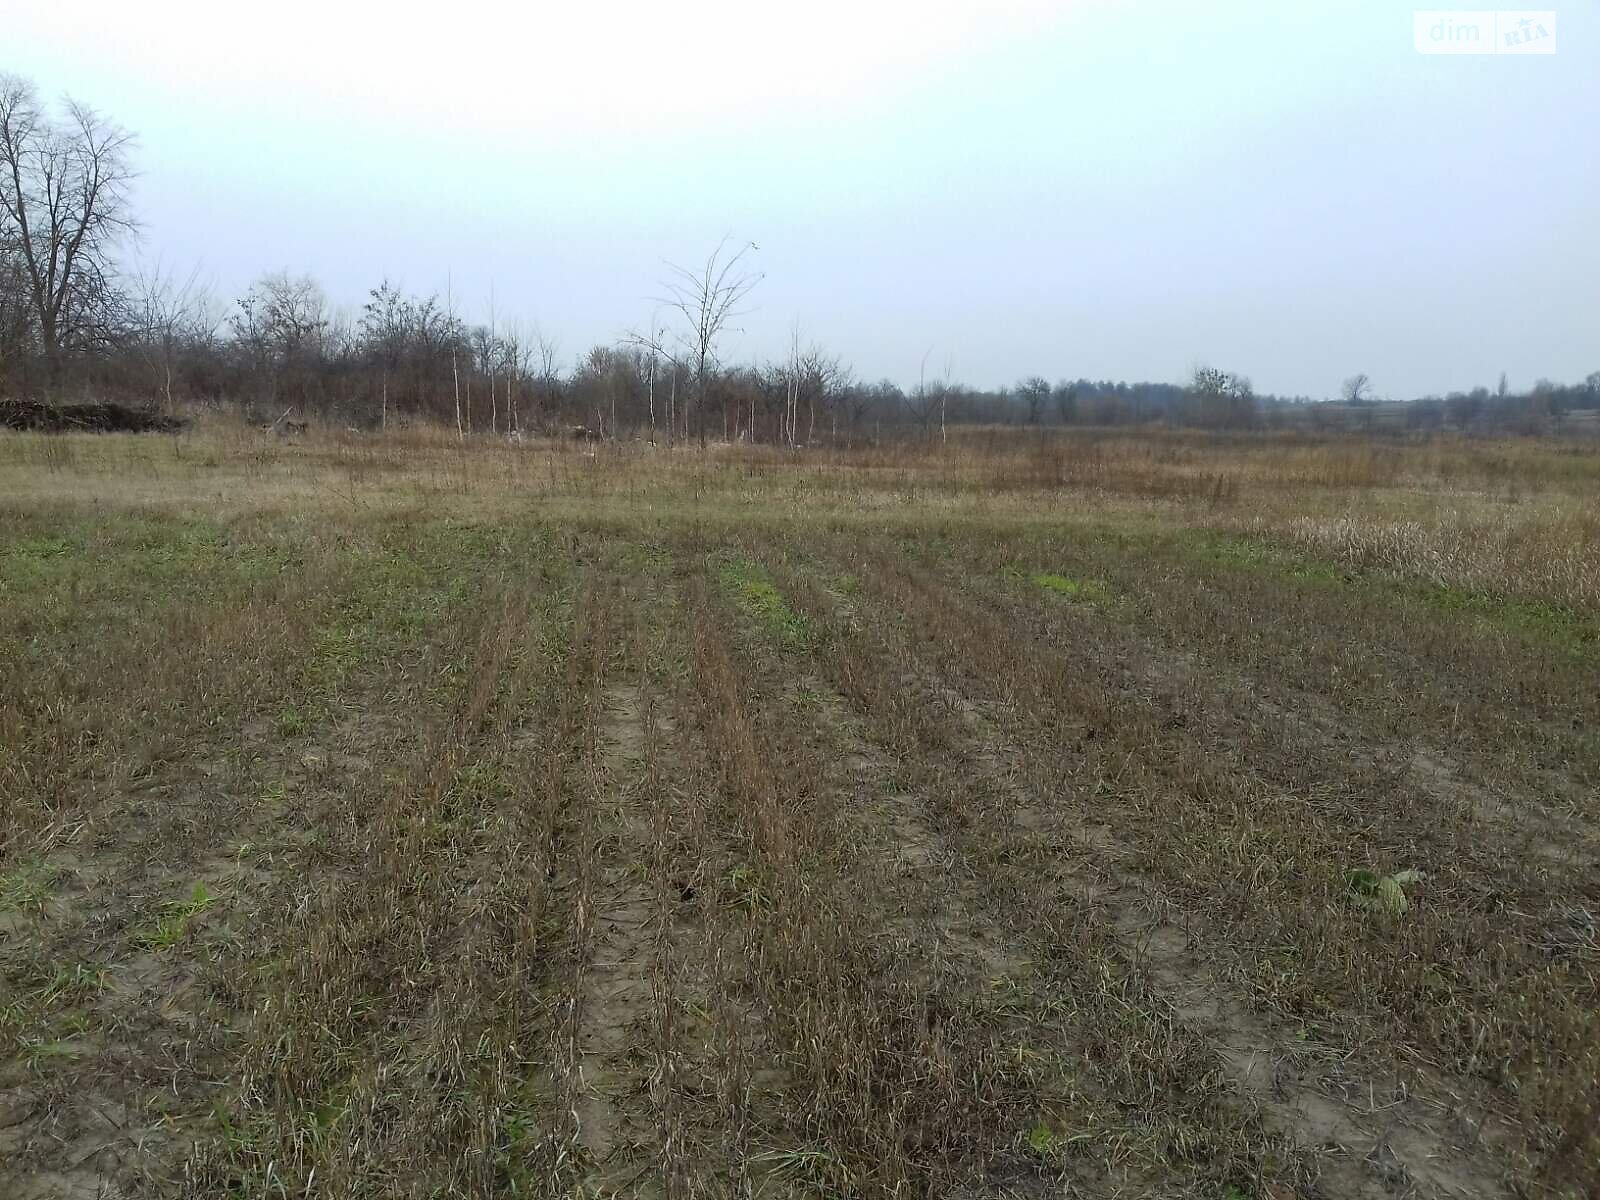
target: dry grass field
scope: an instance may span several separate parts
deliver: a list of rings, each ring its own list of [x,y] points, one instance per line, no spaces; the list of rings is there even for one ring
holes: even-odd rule
[[[1600,450],[1593,443],[1317,440],[1310,437],[963,433],[949,444],[793,454],[754,448],[469,444],[420,430],[373,438],[325,431],[287,444],[220,421],[174,437],[0,435],[0,1197],[48,1197],[1212,1197],[1588,1196],[1600,1175]]]

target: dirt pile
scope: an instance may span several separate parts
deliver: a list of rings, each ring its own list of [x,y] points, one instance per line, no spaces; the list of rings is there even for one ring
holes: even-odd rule
[[[82,431],[101,432],[177,432],[187,423],[179,418],[108,402],[59,406],[29,400],[0,400],[0,429],[58,432]]]

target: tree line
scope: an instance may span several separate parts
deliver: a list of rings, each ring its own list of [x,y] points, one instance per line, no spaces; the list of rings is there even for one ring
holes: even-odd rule
[[[650,323],[571,358],[538,326],[510,320],[467,321],[450,293],[414,294],[391,280],[378,280],[355,311],[335,308],[313,276],[283,271],[264,273],[242,295],[224,301],[196,275],[129,265],[139,234],[130,199],[135,141],[131,133],[87,106],[68,99],[53,113],[26,79],[0,73],[0,395],[118,398],[173,408],[183,404],[238,404],[268,419],[294,412],[365,429],[418,420],[450,424],[464,435],[580,432],[583,436],[742,440],[796,446],[896,433],[941,437],[951,424],[992,423],[1024,426],[1165,423],[1238,430],[1290,420],[1373,429],[1382,408],[1365,373],[1346,379],[1339,404],[1257,394],[1244,375],[1199,365],[1183,384],[1023,378],[1011,387],[977,390],[944,376],[904,389],[891,380],[866,381],[794,326],[785,355],[767,363],[726,363],[725,341],[762,277],[749,266],[753,245],[719,244],[697,268],[671,267]],[[1541,381],[1523,394],[1498,385],[1404,404],[1404,427],[1546,431],[1575,410],[1600,408],[1600,371],[1575,386]]]

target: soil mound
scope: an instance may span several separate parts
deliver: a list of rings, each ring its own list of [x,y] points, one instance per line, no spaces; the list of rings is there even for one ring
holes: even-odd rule
[[[49,432],[87,431],[96,432],[175,432],[187,424],[183,419],[109,402],[90,403],[61,406],[26,400],[0,400],[0,429],[25,430]]]

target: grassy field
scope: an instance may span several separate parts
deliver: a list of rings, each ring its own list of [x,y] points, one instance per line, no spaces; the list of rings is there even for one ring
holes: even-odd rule
[[[98,1196],[1201,1197],[1586,1196],[1600,1172],[1600,450],[1591,444],[963,433],[949,445],[832,451],[474,444],[427,432],[278,441],[219,421],[180,437],[0,435],[0,1197]]]

